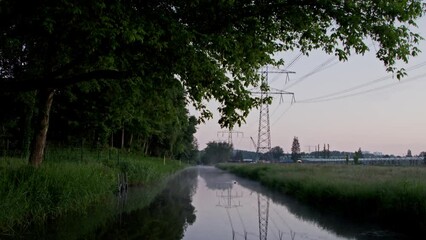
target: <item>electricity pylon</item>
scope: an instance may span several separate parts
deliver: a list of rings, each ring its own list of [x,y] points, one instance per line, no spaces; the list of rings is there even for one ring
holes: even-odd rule
[[[231,129],[233,128],[231,128],[227,131],[218,131],[217,134],[219,138],[220,133],[222,136],[226,134],[228,135],[228,144],[232,145],[233,147],[233,137],[234,136],[231,136],[236,134],[238,138],[241,134],[242,137],[244,137],[244,133],[240,131],[235,131]]]
[[[261,103],[260,108],[259,120],[258,133],[257,153],[266,153],[270,151],[271,147],[270,119],[269,116],[269,104]],[[262,101],[267,98],[271,95],[280,95],[282,100],[284,95],[292,95],[292,104],[294,101],[294,93],[282,90],[276,89],[271,89],[271,91],[264,91],[262,88],[260,92],[251,91],[252,94],[260,94],[260,100]],[[269,81],[268,78],[270,73],[286,74],[286,82],[289,78],[289,74],[294,74],[295,72],[284,70],[275,70],[269,71],[268,66],[263,70],[261,72],[262,78],[262,82],[261,86],[265,85],[269,85]]]

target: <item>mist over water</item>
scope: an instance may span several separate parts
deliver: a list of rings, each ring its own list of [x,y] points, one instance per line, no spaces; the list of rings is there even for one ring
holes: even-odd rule
[[[324,240],[359,239],[364,240],[381,239],[411,239],[407,237],[360,219],[350,219],[338,215],[325,209],[318,209],[302,204],[294,199],[268,189],[256,182],[242,178],[215,168],[199,166],[186,169],[169,180],[167,184],[151,188],[130,188],[126,195],[118,196],[113,196],[106,202],[95,207],[87,214],[72,214],[47,223],[43,226],[34,227],[32,231],[21,235],[19,239],[112,239],[189,240],[258,240]],[[13,237],[1,236],[0,239],[17,239]]]

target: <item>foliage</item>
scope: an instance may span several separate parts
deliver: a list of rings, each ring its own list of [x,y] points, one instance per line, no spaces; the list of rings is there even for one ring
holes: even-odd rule
[[[358,165],[359,163],[359,155],[356,153],[355,152],[353,159],[355,165]]]
[[[362,158],[363,158],[363,154],[361,150],[361,148],[359,148],[359,150],[355,152],[353,157],[354,161],[354,164],[357,164],[355,165],[359,164],[359,159]]]
[[[269,151],[269,153],[272,157],[274,161],[279,161],[281,156],[285,155],[284,154],[284,152],[282,148],[278,146],[274,147]]]
[[[297,161],[300,157],[300,145],[297,137],[294,137],[291,150],[291,158],[293,161]]]
[[[412,153],[410,149],[408,149],[406,157],[412,157]]]
[[[9,231],[17,227],[25,228],[31,224],[44,222],[45,220],[55,218],[66,213],[79,212],[86,212],[90,206],[103,200],[116,191],[118,174],[124,170],[128,173],[130,184],[145,185],[152,185],[161,181],[184,166],[175,161],[168,160],[164,166],[162,159],[148,158],[142,158],[135,155],[128,155],[123,152],[119,164],[116,158],[106,159],[99,161],[95,158],[96,154],[86,154],[84,162],[80,160],[80,151],[72,155],[70,160],[64,159],[70,157],[70,152],[65,150],[59,151],[49,154],[49,158],[42,167],[35,169],[26,165],[25,161],[21,159],[7,159],[0,162],[0,209],[0,232]]]
[[[357,152],[356,151],[356,155],[359,157],[357,158],[364,158],[364,155],[360,147]]]
[[[35,96],[34,92],[14,93],[8,93],[0,92],[0,104],[2,112],[0,115],[0,123],[1,127],[0,132],[0,150],[12,151],[19,149],[20,155],[28,155],[30,140],[32,133],[32,127],[31,123],[34,112]]]
[[[214,142],[208,142],[206,147],[203,151],[201,158],[201,162],[204,164],[209,165],[213,165],[217,163],[229,161],[232,157],[232,153],[233,149],[232,145],[229,144],[225,142],[218,142],[212,141]]]
[[[204,1],[196,2],[163,0],[159,1],[111,1],[107,4],[97,0],[71,2],[67,1],[45,1],[5,0],[0,3],[0,59],[1,89],[19,90],[60,87],[79,82],[97,79],[141,79],[146,84],[174,85],[178,83],[182,85],[186,99],[192,102],[197,109],[202,110],[202,117],[210,117],[211,113],[206,108],[204,100],[217,99],[220,104],[221,126],[230,126],[241,123],[251,108],[259,104],[260,100],[250,95],[246,87],[250,85],[256,86],[260,83],[257,71],[262,65],[282,63],[271,56],[276,52],[299,49],[306,54],[315,49],[319,49],[345,60],[353,53],[362,54],[369,50],[368,45],[372,39],[379,48],[376,55],[390,71],[397,71],[398,78],[404,75],[403,71],[395,68],[396,60],[406,61],[419,52],[417,45],[422,38],[410,28],[423,13],[424,8],[421,0],[395,1],[382,0],[354,1],[279,1],[275,0],[261,1]]]
[[[243,156],[243,152],[241,150],[237,150],[232,158],[233,160],[234,161],[239,162],[243,161],[244,157]]]
[[[186,228],[194,223],[196,219],[195,209],[192,204],[192,196],[196,188],[197,178],[197,171],[183,171],[169,182],[167,187],[163,192],[159,194],[151,204],[142,209],[138,209],[129,213],[123,222],[127,222],[126,226],[117,231],[117,223],[113,222],[102,228],[106,230],[95,237],[98,239],[120,239],[131,234],[135,238],[141,239],[162,240],[182,239],[184,235]]]
[[[424,232],[426,224],[426,180],[426,168],[410,167],[359,166],[349,165],[287,165],[264,164],[248,165],[238,165],[224,164],[219,167],[259,181],[267,186],[287,194],[294,196],[298,199],[320,208],[326,208],[331,211],[346,214],[351,217],[359,217],[365,220],[370,219],[387,224],[393,227],[405,230],[411,233]]]
[[[110,81],[96,81],[89,83],[82,83],[68,87],[56,93],[56,103],[51,110],[53,116],[50,123],[48,144],[64,146],[79,146],[83,143],[86,147],[101,148],[111,146],[133,150],[143,151],[145,155],[172,157],[185,160],[194,159],[197,151],[197,147],[193,136],[197,122],[195,117],[189,115],[185,107],[185,103],[181,86],[163,86],[149,87],[144,85],[142,81],[135,81],[121,83]],[[28,136],[31,131],[31,119],[27,120],[27,113],[34,107],[34,101],[26,103],[16,97],[21,102],[4,109],[5,117],[0,120],[3,124],[4,138],[0,137],[0,141],[8,141],[10,150],[16,150],[20,153],[25,153],[29,145],[23,142],[29,142]],[[151,92],[151,94],[143,95],[144,91]],[[21,93],[16,95],[26,95]]]
[[[2,126],[8,125],[7,136],[16,128],[20,127],[19,136],[23,153],[27,152],[29,136],[34,133],[30,162],[37,167],[42,161],[53,95],[64,95],[54,111],[62,113],[59,130],[66,126],[77,125],[77,134],[87,132],[91,141],[104,143],[111,136],[111,145],[121,132],[121,141],[119,146],[123,147],[126,133],[130,140],[138,139],[145,153],[156,156],[186,156],[191,150],[193,140],[182,144],[181,139],[191,140],[182,134],[189,126],[183,110],[186,103],[190,103],[201,112],[200,122],[213,116],[206,106],[208,100],[216,99],[220,105],[218,109],[221,115],[219,122],[223,127],[232,127],[243,122],[252,108],[260,105],[262,100],[251,95],[248,87],[260,85],[259,68],[269,64],[279,66],[283,61],[272,56],[277,52],[298,49],[307,56],[313,49],[320,49],[345,61],[352,53],[363,54],[369,50],[366,42],[374,41],[378,47],[376,55],[390,71],[396,72],[398,79],[405,74],[403,70],[394,68],[398,60],[407,62],[410,57],[419,54],[418,43],[422,38],[412,30],[416,19],[423,15],[424,7],[421,0],[396,1],[372,0],[359,2],[347,1],[338,2],[325,0],[317,1],[207,1],[193,2],[174,0],[121,1],[113,0],[106,3],[98,0],[76,1],[54,1],[2,0],[0,5],[0,87],[4,92],[36,90],[38,102],[29,97],[27,108],[13,113],[24,117],[19,127],[14,119],[1,122]],[[67,120],[70,105],[78,105],[72,120]],[[10,102],[16,102],[16,97],[1,93]],[[34,113],[39,125],[31,126]],[[117,80],[105,83],[107,79]],[[60,132],[52,135],[61,136]],[[81,85],[68,87],[77,83]]]

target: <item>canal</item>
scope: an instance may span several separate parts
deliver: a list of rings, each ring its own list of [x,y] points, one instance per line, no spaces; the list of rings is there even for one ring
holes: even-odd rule
[[[113,198],[84,216],[78,215],[52,221],[43,228],[35,228],[34,232],[24,235],[22,239],[139,239],[162,240],[234,240],[241,239],[266,240],[290,240],[385,239],[409,239],[401,235],[384,229],[376,225],[359,220],[344,218],[326,210],[315,209],[300,203],[292,198],[269,190],[256,182],[241,178],[213,167],[204,167],[200,166],[187,169],[174,177],[163,187],[161,192],[147,189],[133,188],[125,195]]]

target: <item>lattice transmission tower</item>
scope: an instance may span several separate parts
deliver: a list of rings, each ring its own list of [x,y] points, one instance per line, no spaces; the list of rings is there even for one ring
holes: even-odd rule
[[[244,133],[240,131],[235,131],[231,128],[229,129],[227,130],[229,131],[218,131],[217,134],[218,138],[220,135],[224,136],[222,135],[227,135],[228,139],[227,143],[233,146],[233,135],[237,135],[235,136],[240,137],[240,136],[244,137]]]
[[[269,108],[269,104],[262,103],[260,106],[259,122],[258,131],[258,139],[256,153],[266,153],[270,151],[271,147],[271,140],[270,121]],[[264,91],[263,89],[259,92],[252,91],[251,93],[256,94],[260,94],[261,101],[267,98],[271,95],[280,95],[282,100],[284,95],[292,95],[292,104],[294,101],[294,93],[285,91],[284,90],[274,89],[271,88],[270,91]],[[286,74],[286,79],[289,80],[289,74],[293,74],[296,72],[284,70],[269,70],[268,66],[261,71],[262,79],[262,85],[268,85],[269,87],[269,82],[268,78],[270,73],[282,74]]]

